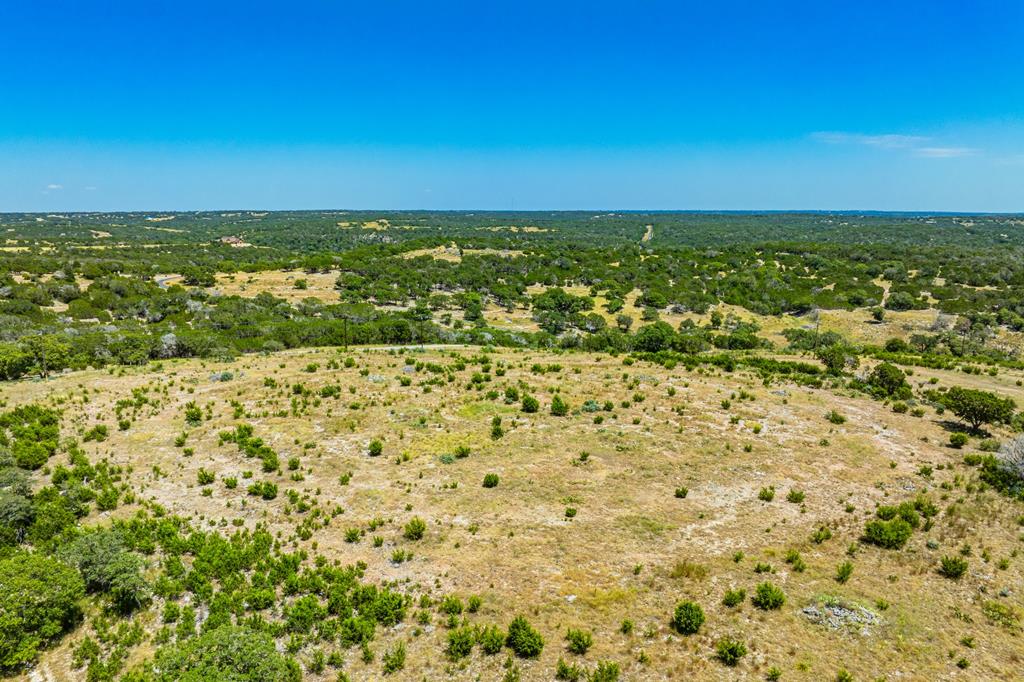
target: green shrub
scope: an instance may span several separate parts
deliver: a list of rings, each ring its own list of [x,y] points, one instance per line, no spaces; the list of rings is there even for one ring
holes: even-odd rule
[[[723,637],[717,641],[715,646],[716,656],[720,662],[728,666],[733,666],[737,665],[741,658],[747,654],[747,648],[743,642],[729,637]]]
[[[889,521],[898,517],[906,522],[913,528],[917,528],[920,524],[920,519],[917,508],[917,502],[911,502],[907,501],[896,506],[888,505],[880,505],[876,510],[876,515],[880,520]]]
[[[464,611],[464,606],[460,598],[454,595],[446,595],[439,606],[441,612],[447,615],[459,615]]]
[[[106,440],[109,434],[108,427],[102,424],[99,424],[90,429],[83,434],[83,442],[102,442]]]
[[[784,592],[772,583],[767,581],[757,585],[755,593],[752,597],[752,603],[757,607],[763,610],[775,610],[780,608],[785,603],[786,599]]]
[[[775,493],[775,488],[772,486],[761,488],[758,495],[759,500],[766,502],[770,502],[774,499]]]
[[[498,653],[502,650],[506,639],[506,635],[501,629],[494,625],[488,625],[477,630],[477,640],[483,652],[488,655],[494,655]]]
[[[509,626],[506,641],[506,645],[518,656],[525,658],[534,658],[540,655],[544,646],[543,638],[536,630],[532,628],[524,617],[518,616],[513,619]]]
[[[568,643],[567,647],[570,652],[580,655],[584,655],[593,645],[592,633],[583,630],[570,628],[567,632],[566,639]]]
[[[203,422],[203,416],[202,409],[193,401],[191,401],[186,404],[185,417],[187,424],[191,426],[197,426]]]
[[[889,363],[883,362],[876,366],[868,378],[868,383],[876,397],[904,399],[911,397],[911,390],[906,381],[904,372],[897,367]]]
[[[960,432],[954,432],[949,437],[950,446],[959,449],[966,445],[969,440],[967,434]]]
[[[940,565],[938,572],[945,577],[954,580],[958,580],[966,573],[968,566],[968,561],[962,557],[952,556],[943,556],[940,560]]]
[[[609,661],[598,661],[597,665],[594,670],[587,675],[587,682],[617,682],[620,675],[620,668],[617,663]]]
[[[285,609],[285,631],[307,634],[312,630],[313,626],[324,619],[327,615],[326,609],[320,604],[320,600],[315,595],[307,595],[298,599]]]
[[[852,563],[847,560],[839,565],[837,569],[836,580],[839,584],[844,584],[848,581],[852,574],[854,567]]]
[[[696,633],[705,622],[705,615],[700,605],[690,601],[685,601],[678,604],[675,609],[671,623],[673,628],[682,635],[691,635]]]
[[[470,654],[475,643],[475,637],[473,632],[469,627],[464,627],[449,632],[446,651],[446,656],[451,660],[455,661],[465,657]]]
[[[499,483],[499,476],[494,473],[489,473],[484,476],[483,482],[483,488],[492,488],[496,487]]]
[[[373,639],[374,634],[375,624],[373,620],[360,616],[351,616],[342,621],[339,628],[339,641],[343,647],[352,647],[367,643]]]
[[[372,457],[376,457],[382,455],[383,451],[383,442],[379,439],[374,439],[370,441],[368,448],[368,454]]]
[[[787,497],[788,502],[796,504],[800,504],[804,502],[805,496],[805,492],[793,489],[788,492]]]
[[[828,413],[827,418],[829,422],[836,425],[840,425],[846,423],[846,417],[841,414],[833,409]]]
[[[567,663],[564,659],[560,657],[556,665],[555,679],[565,682],[579,682],[584,678],[585,672],[581,667],[575,664]]]
[[[565,416],[568,412],[569,408],[567,403],[557,394],[553,398],[551,405],[550,412],[553,416]]]
[[[248,494],[252,496],[258,496],[265,500],[272,500],[276,498],[278,491],[277,485],[265,480],[264,482],[257,482],[249,485],[247,489]]]
[[[521,405],[521,408],[524,413],[536,413],[539,409],[539,401],[533,397],[528,395],[523,397]]]
[[[912,535],[913,528],[904,518],[894,518],[890,520],[873,520],[868,522],[865,527],[864,540],[869,543],[888,549],[898,549],[903,547]]]
[[[421,540],[426,530],[426,525],[425,521],[418,517],[413,517],[404,527],[403,534],[406,539],[413,540]]]
[[[733,590],[734,589],[727,590],[723,598],[722,603],[725,606],[731,608],[738,606],[746,599],[746,591],[741,588]]]

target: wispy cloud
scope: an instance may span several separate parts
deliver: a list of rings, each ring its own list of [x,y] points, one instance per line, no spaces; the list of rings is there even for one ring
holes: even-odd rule
[[[940,146],[933,144],[934,138],[917,135],[893,134],[868,134],[834,131],[818,131],[810,134],[811,139],[822,143],[838,145],[857,145],[890,150],[906,150],[917,157],[938,159],[963,157],[980,153],[979,149],[962,146]]]
[[[887,134],[873,135],[845,132],[827,131],[813,132],[811,136],[815,140],[831,144],[855,144],[880,148],[893,149],[908,148],[928,142],[930,138],[921,136],[897,134]]]
[[[51,183],[46,186],[47,191],[48,190],[60,190],[64,188],[61,184]]]
[[[914,149],[914,155],[927,158],[954,158],[973,155],[979,152],[977,149],[968,147],[922,147]]]

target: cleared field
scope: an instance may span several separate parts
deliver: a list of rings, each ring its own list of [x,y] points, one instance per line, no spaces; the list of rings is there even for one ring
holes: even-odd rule
[[[418,249],[405,252],[401,254],[402,259],[410,259],[427,256],[433,259],[457,263],[462,261],[463,256],[495,255],[507,258],[512,258],[524,255],[522,251],[506,249],[463,249],[453,242],[447,246],[440,246],[433,248]]]
[[[963,453],[948,446],[947,416],[898,414],[861,394],[765,383],[752,373],[663,367],[600,355],[504,351],[452,348],[311,350],[247,357],[230,365],[180,359],[142,368],[72,373],[49,380],[1,384],[0,397],[9,407],[34,402],[61,406],[65,433],[79,435],[100,422],[109,426],[108,440],[83,444],[90,457],[129,466],[135,492],[202,526],[267,525],[281,541],[343,563],[366,562],[368,581],[390,581],[412,598],[479,595],[483,604],[468,622],[506,626],[515,614],[524,614],[547,640],[540,658],[515,662],[525,680],[551,680],[559,657],[591,666],[599,659],[616,661],[627,680],[760,679],[777,666],[786,680],[831,680],[844,668],[857,679],[1016,679],[1020,668],[1020,622],[995,623],[986,604],[999,603],[1021,617],[1020,507],[973,484]],[[502,679],[506,655],[445,660],[445,619],[433,608],[423,621],[414,606],[403,625],[377,632],[375,651],[404,640],[410,653],[399,679]],[[904,550],[887,550],[857,542],[877,506],[910,500],[926,494],[941,509],[932,529],[915,531]],[[218,434],[245,422],[286,461],[298,457],[297,469],[268,474]],[[1003,370],[997,377],[919,370],[911,380],[989,388],[1022,401],[1021,374]],[[44,656],[32,680],[72,677],[70,655],[83,633],[74,633]],[[289,490],[321,507],[344,510],[304,541],[297,533],[305,514],[287,498]],[[684,598],[701,604],[708,620],[696,635],[682,636],[669,627],[673,609]],[[154,399],[123,431],[113,418],[115,402],[142,388]],[[715,643],[724,635],[742,640],[750,651],[734,669],[715,661]],[[765,579],[783,588],[787,602],[778,610],[758,610],[748,599]],[[956,582],[935,572],[940,556],[959,553],[969,544],[969,573]],[[385,679],[379,662],[365,663],[357,650],[341,650],[351,679]],[[267,502],[245,494],[245,472],[280,485],[278,498]],[[593,631],[593,646],[583,658],[566,651],[566,628]],[[538,413],[523,413],[519,400],[504,400],[508,387],[539,399]],[[415,515],[428,522],[423,540],[409,541],[401,529]],[[239,274],[232,286],[286,288],[290,279],[246,281]],[[185,425],[185,406],[193,400],[207,415],[197,427]],[[733,608],[721,604],[729,589],[745,589],[747,598]],[[571,407],[566,417],[549,414],[556,392]],[[142,620],[155,630],[161,605],[157,599]],[[837,567],[848,560],[854,568],[847,583],[836,582]],[[211,487],[196,483],[200,467],[217,476]],[[799,572],[784,557],[797,550],[807,568]],[[381,457],[367,454],[372,439],[384,443]],[[503,436],[492,438],[492,418],[501,417]],[[810,538],[824,526],[832,537],[817,544]],[[847,419],[838,425],[825,418],[833,408]],[[485,474],[498,474],[497,487],[482,487]],[[235,491],[223,487],[228,476],[244,481]],[[411,551],[412,559],[395,562],[395,550]],[[128,504],[113,513],[124,518],[135,510]],[[335,679],[332,670],[306,679]],[[345,540],[352,528],[361,530],[355,542]]]
[[[230,274],[218,273],[216,286],[211,289],[225,295],[231,296],[254,297],[262,293],[268,293],[296,304],[307,298],[315,298],[324,302],[337,302],[338,298],[334,285],[338,275],[337,271],[310,274],[300,271],[266,271],[255,273],[234,273]],[[299,288],[296,284],[303,281],[307,284],[304,288]]]

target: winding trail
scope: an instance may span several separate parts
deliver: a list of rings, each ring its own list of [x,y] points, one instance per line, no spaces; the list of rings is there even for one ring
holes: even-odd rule
[[[154,276],[154,280],[157,285],[163,289],[166,289],[177,280],[183,279],[183,276],[179,274],[174,274],[170,275]]]

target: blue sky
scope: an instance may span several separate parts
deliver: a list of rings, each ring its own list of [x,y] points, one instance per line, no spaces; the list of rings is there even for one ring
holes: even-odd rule
[[[302,2],[117,2],[64,0],[50,3],[6,2],[0,9],[0,211],[139,210],[244,208],[691,209],[830,209],[1024,211],[1024,3],[1017,1],[757,2]]]

